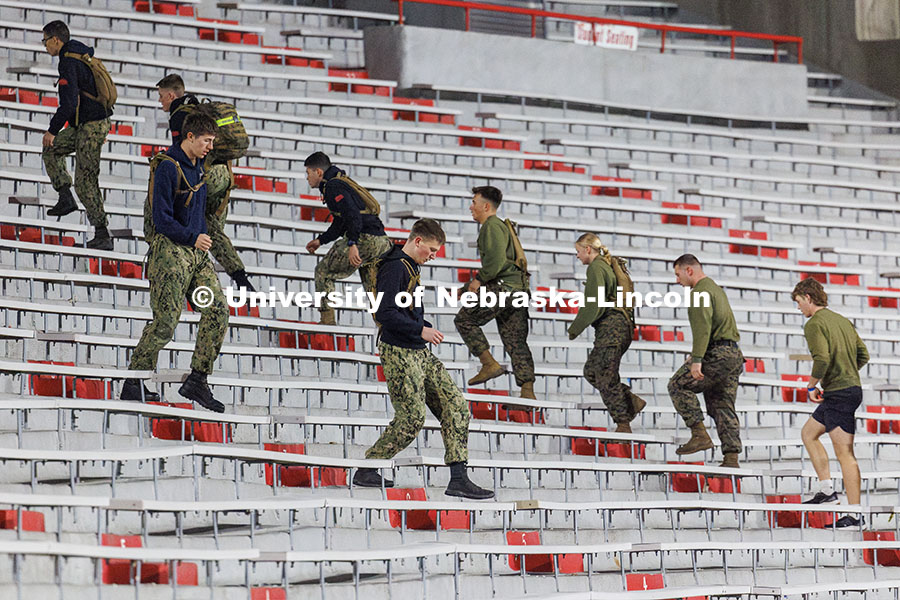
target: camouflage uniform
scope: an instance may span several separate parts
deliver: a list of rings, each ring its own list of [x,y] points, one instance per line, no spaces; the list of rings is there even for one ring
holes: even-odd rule
[[[703,393],[709,415],[714,419],[722,447],[722,453],[740,453],[742,449],[740,437],[740,425],[735,409],[735,403],[738,387],[738,381],[744,366],[744,358],[737,345],[721,344],[711,344],[703,358],[702,366],[703,380],[695,380],[690,374],[691,366],[690,359],[678,369],[669,381],[668,390],[677,411],[682,417],[689,428],[703,422],[704,417],[696,393]]]
[[[61,130],[54,140],[52,146],[44,147],[42,155],[47,174],[55,191],[59,191],[72,185],[72,180],[66,168],[65,157],[75,152],[75,172],[74,187],[78,198],[84,206],[90,224],[95,227],[106,227],[108,222],[98,181],[100,168],[101,150],[111,126],[110,118],[87,122],[75,127],[68,127]]]
[[[609,310],[604,317],[594,324],[595,330],[594,346],[584,366],[584,375],[590,384],[599,391],[613,421],[618,424],[630,422],[635,416],[634,405],[635,399],[640,400],[632,391],[628,385],[620,381],[619,368],[622,357],[630,346],[633,338],[633,328],[629,319],[621,310]]]
[[[197,287],[204,286],[213,291],[213,302],[209,307],[200,309],[201,316],[191,368],[207,374],[211,373],[225,336],[229,315],[228,307],[217,276],[207,253],[196,248],[176,244],[163,235],[156,235],[151,245],[149,256],[148,277],[150,284],[150,304],[154,319],[145,326],[141,339],[133,351],[129,368],[136,370],[155,370],[159,351],[172,340],[186,297],[190,298]]]
[[[467,462],[468,454],[467,445],[469,418],[468,404],[440,361],[428,348],[418,349],[403,348],[382,342],[378,346],[390,397],[395,413],[391,423],[365,455],[366,459],[390,459],[412,443],[424,424],[427,407],[441,423],[441,429],[445,450],[445,464]]]
[[[496,319],[499,332],[505,351],[510,358],[517,385],[521,387],[525,383],[535,381],[533,357],[527,342],[529,328],[528,307],[510,307],[510,299],[506,298],[506,307],[490,306],[461,307],[454,320],[455,326],[469,350],[476,357],[489,349],[489,344],[481,328],[491,320]],[[495,294],[519,291],[502,286],[498,281],[486,283],[486,290]]]
[[[335,241],[323,259],[317,265],[314,272],[315,288],[317,292],[329,293],[335,290],[335,281],[347,278],[358,269],[350,264],[348,240],[345,236]],[[375,261],[389,250],[393,244],[387,236],[377,236],[366,234],[360,234],[357,246],[363,263],[358,267],[363,286],[367,290],[375,290]]]
[[[224,230],[229,206],[230,191],[234,186],[234,180],[230,162],[207,167],[205,178],[207,185],[207,199],[206,210],[207,232],[212,241],[210,252],[217,261],[225,270],[229,274],[246,269],[244,264]]]

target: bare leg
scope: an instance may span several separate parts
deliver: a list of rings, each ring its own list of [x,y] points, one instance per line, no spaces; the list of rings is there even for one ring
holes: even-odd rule
[[[829,460],[824,447],[819,439],[825,432],[825,426],[820,423],[813,418],[809,418],[803,427],[801,433],[801,437],[804,445],[810,457],[810,459],[820,481],[826,481],[831,479]],[[838,429],[832,430],[832,441],[834,433]]]
[[[848,502],[852,505],[859,505],[861,493],[861,477],[858,463],[853,450],[854,435],[846,432],[841,427],[837,427],[829,433],[833,444],[836,456],[840,464]]]

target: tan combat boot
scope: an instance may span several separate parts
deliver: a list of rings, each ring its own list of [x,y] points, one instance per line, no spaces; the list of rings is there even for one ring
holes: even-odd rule
[[[691,427],[692,436],[690,440],[676,449],[676,454],[681,455],[690,454],[713,448],[714,444],[709,436],[703,422]]]
[[[535,393],[533,388],[534,384],[533,382],[527,382],[522,385],[520,392],[520,397],[528,399],[536,399]]]
[[[735,468],[740,468],[740,465],[738,461],[738,453],[724,453],[724,458],[723,462],[719,465],[720,467]]]
[[[631,400],[634,412],[634,419],[646,406],[647,402],[640,397],[634,394],[631,395]]]
[[[485,350],[479,357],[482,367],[478,373],[473,378],[468,381],[469,386],[481,384],[489,380],[503,375],[505,372],[504,368],[493,358],[489,350]]]
[[[320,312],[320,318],[319,325],[336,325],[335,312],[334,310],[329,308],[330,309],[322,309]]]
[[[620,433],[632,433],[632,429],[630,423],[626,422],[627,423],[618,423],[615,432]]]

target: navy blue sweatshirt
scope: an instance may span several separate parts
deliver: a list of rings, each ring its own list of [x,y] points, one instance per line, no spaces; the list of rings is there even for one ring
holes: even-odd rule
[[[381,324],[380,340],[390,345],[412,349],[421,349],[427,346],[421,335],[423,327],[432,327],[431,323],[424,319],[424,307],[413,305],[407,308],[398,307],[395,300],[397,293],[409,291],[409,284],[414,272],[416,277],[419,272],[419,265],[398,246],[394,246],[391,250],[382,256],[376,279],[376,291],[383,294],[381,303],[375,315],[376,321]]]
[[[205,213],[207,186],[203,185],[193,195],[188,206],[184,206],[189,194],[184,182],[179,176],[175,165],[169,161],[162,161],[155,170],[152,208],[153,224],[157,233],[164,235],[177,244],[193,247],[199,234],[207,233]],[[195,164],[190,161],[180,146],[174,145],[167,150],[166,154],[177,160],[189,184],[195,186],[204,179],[203,161],[198,159]]]
[[[356,243],[360,234],[367,234],[375,236],[381,236],[385,235],[383,224],[378,216],[359,213],[365,208],[365,203],[350,186],[335,178],[345,172],[333,165],[325,171],[323,180],[319,187],[325,202],[333,218],[331,226],[316,238],[323,244],[327,244],[346,234],[347,240]]]
[[[186,110],[177,111],[178,108],[186,104],[190,105],[199,103],[196,97],[190,94],[188,94],[176,99],[171,103],[169,110],[169,127],[173,142],[176,146],[182,142],[181,131],[184,121],[190,112]]]
[[[78,59],[65,57],[65,53],[86,54],[93,56],[95,50],[79,41],[71,39],[60,49],[58,68],[59,78],[58,88],[59,106],[50,123],[47,131],[56,136],[67,122],[73,127],[89,122],[103,120],[111,115],[113,111],[107,111],[102,104],[85,96],[82,92],[97,96],[97,90],[93,75],[89,67]]]

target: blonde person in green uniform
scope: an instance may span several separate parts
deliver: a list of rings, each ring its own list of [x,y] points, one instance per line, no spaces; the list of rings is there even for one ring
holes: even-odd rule
[[[644,400],[632,392],[631,388],[620,380],[619,369],[621,358],[630,346],[633,338],[633,325],[623,309],[599,305],[603,301],[611,304],[616,299],[617,279],[611,265],[603,258],[610,253],[595,234],[585,232],[575,243],[576,257],[587,267],[586,299],[568,330],[569,340],[574,340],[590,325],[595,326],[594,345],[584,366],[584,376],[600,393],[612,419],[617,425],[616,432],[631,433],[631,422],[646,405]]]
[[[862,401],[862,391],[858,372],[869,360],[868,350],[849,320],[827,308],[827,295],[820,282],[808,277],[796,285],[791,296],[800,311],[808,320],[804,327],[804,333],[814,362],[807,389],[809,400],[819,405],[802,428],[801,436],[819,480],[819,490],[806,504],[839,504],[831,478],[827,453],[819,439],[826,431],[831,438],[835,454],[840,464],[848,501],[852,505],[860,505],[861,477],[853,446],[856,427],[854,414]],[[860,526],[859,518],[846,514],[835,523],[835,527]]]
[[[674,269],[677,283],[692,289],[692,299],[705,291],[709,296],[709,306],[702,302],[695,302],[687,308],[692,335],[692,351],[688,359],[671,378],[668,384],[668,390],[674,406],[692,432],[690,440],[676,449],[678,455],[690,454],[713,448],[714,444],[707,433],[697,393],[703,393],[708,413],[715,421],[724,459],[720,466],[739,468],[738,456],[742,449],[739,421],[735,409],[739,378],[744,366],[744,358],[738,346],[739,334],[730,304],[723,290],[705,273],[699,260],[693,254],[685,254],[675,260]]]

